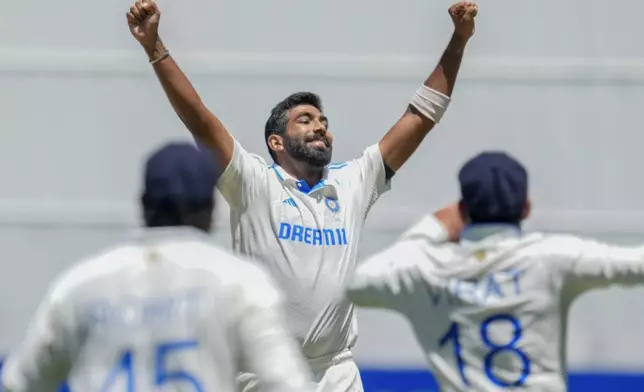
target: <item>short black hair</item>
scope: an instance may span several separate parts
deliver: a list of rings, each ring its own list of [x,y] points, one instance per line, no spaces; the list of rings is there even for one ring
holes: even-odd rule
[[[310,105],[315,107],[321,112],[323,111],[322,100],[317,94],[310,92],[297,92],[290,95],[276,105],[271,111],[270,116],[265,125],[265,141],[271,157],[277,163],[277,158],[275,153],[268,145],[268,139],[272,134],[285,135],[288,121],[288,112],[295,107],[302,105]]]
[[[160,199],[144,194],[141,198],[141,203],[143,208],[144,218],[146,227],[192,226],[191,222],[194,216],[200,214],[208,213],[212,214],[215,206],[214,198],[199,200],[192,200],[186,201],[167,198]]]

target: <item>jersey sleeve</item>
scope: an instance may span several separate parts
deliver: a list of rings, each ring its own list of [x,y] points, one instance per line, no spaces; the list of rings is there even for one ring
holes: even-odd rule
[[[357,267],[346,290],[347,297],[357,306],[404,311],[405,305],[421,288],[421,277],[414,264],[408,262],[402,263],[396,261],[400,259],[402,252],[409,251],[404,245],[410,245],[400,243],[370,258]]]
[[[265,161],[257,155],[251,154],[246,151],[237,140],[235,140],[233,156],[229,164],[220,177],[217,186],[222,195],[229,205],[231,209],[238,210],[244,210],[257,195],[261,194],[266,183],[266,178],[268,170]]]
[[[615,284],[631,285],[644,283],[644,246],[636,247],[630,247],[616,246],[592,240],[571,237],[557,239],[551,246],[556,248],[555,253],[564,256],[564,260],[554,261],[551,267],[559,273],[566,292],[572,295],[579,294],[587,290]]]
[[[68,376],[74,360],[73,355],[75,345],[71,315],[65,311],[65,304],[60,296],[49,293],[39,307],[28,327],[25,339],[17,349],[9,354],[2,373],[2,383],[6,392],[56,391]]]
[[[346,295],[357,306],[390,309],[404,313],[409,309],[413,309],[415,303],[427,297],[427,288],[431,285],[432,265],[427,258],[429,254],[444,251],[437,248],[449,240],[446,231],[434,216],[427,216],[403,234],[400,240],[392,246],[361,263],[356,269],[346,289]]]
[[[295,340],[289,333],[283,313],[281,295],[267,275],[262,270],[246,272],[247,283],[241,288],[239,316],[236,326],[239,341],[241,345],[242,363],[252,372],[258,376],[261,381],[262,389],[271,392],[281,392],[312,391],[311,377],[308,368]]]
[[[365,149],[361,157],[357,158],[355,162],[358,168],[358,182],[360,187],[363,191],[367,198],[367,205],[365,206],[367,210],[377,201],[380,196],[390,189],[390,179],[387,179],[384,161],[378,144],[375,144]]]

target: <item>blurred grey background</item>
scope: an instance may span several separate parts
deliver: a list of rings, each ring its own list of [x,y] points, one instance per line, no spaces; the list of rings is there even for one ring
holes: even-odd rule
[[[364,236],[363,256],[374,252],[392,241],[419,217],[457,198],[456,172],[465,159],[483,149],[504,149],[522,160],[529,167],[535,212],[526,229],[573,232],[621,243],[644,243],[644,184],[642,180],[644,129],[641,106],[644,101],[644,26],[641,22],[644,3],[636,0],[589,1],[481,0],[476,33],[469,45],[450,110],[408,164],[396,175],[392,189],[373,209]],[[0,281],[0,352],[15,345],[52,277],[69,264],[121,238],[139,223],[137,205],[141,164],[149,151],[167,141],[190,138],[168,103],[143,53],[130,36],[124,16],[130,4],[127,0],[102,1],[5,1],[0,16]],[[304,1],[160,0],[162,37],[207,104],[249,150],[267,157],[262,128],[272,106],[291,92],[308,89],[322,95],[335,137],[335,162],[353,158],[381,137],[400,116],[414,90],[432,70],[453,29],[446,11],[451,1],[405,0]],[[569,331],[569,358],[572,369],[631,370],[644,372],[641,332],[644,328],[644,289],[613,288],[588,294],[575,304]],[[423,367],[423,360],[406,323],[396,315],[363,310],[360,314],[360,334],[357,355],[361,365],[382,367]],[[220,202],[218,241],[230,245],[226,206]]]

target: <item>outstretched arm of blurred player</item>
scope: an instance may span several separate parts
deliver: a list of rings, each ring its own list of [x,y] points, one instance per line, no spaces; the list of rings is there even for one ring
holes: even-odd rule
[[[451,215],[443,209],[431,216],[425,217],[417,224],[404,233],[397,242],[385,250],[369,258],[357,267],[346,288],[346,296],[357,306],[389,309],[399,311],[403,313],[407,310],[415,308],[415,300],[427,299],[426,288],[429,283],[427,279],[430,274],[430,264],[426,262],[426,258],[442,245],[456,237],[457,231],[449,228],[445,223],[445,217]]]
[[[19,392],[56,391],[69,374],[73,361],[75,342],[73,337],[72,326],[73,321],[69,315],[65,313],[61,298],[51,294],[44,299],[31,322],[28,328],[25,340],[16,350],[10,353],[4,366],[2,376],[3,392]]]
[[[220,120],[206,107],[188,79],[170,55],[159,36],[158,29],[161,14],[154,0],[137,0],[127,14],[127,18],[131,33],[142,46],[147,54],[161,84],[169,100],[179,117],[195,138],[214,150],[219,160],[220,167],[226,168],[233,156],[234,140]]]
[[[419,105],[430,109],[420,111],[417,105],[409,105],[405,113],[380,141],[380,149],[385,165],[395,173],[411,156],[419,146],[424,138],[440,119],[450,100],[467,42],[474,33],[474,21],[478,8],[473,2],[459,2],[450,7],[449,12],[455,26],[454,32],[437,66],[423,85],[432,91],[418,89],[421,95],[414,98],[426,103]]]
[[[591,289],[603,287],[613,284],[622,284],[627,285],[644,284],[644,246],[634,247],[626,247],[611,245],[593,240],[571,237],[559,237],[551,244],[554,254],[562,258],[558,261],[551,263],[551,268],[556,272],[552,279],[560,279],[565,295],[573,297]]]
[[[311,377],[306,363],[293,337],[289,334],[283,314],[281,295],[266,274],[255,273],[248,270],[247,277],[249,281],[236,296],[239,306],[238,320],[236,325],[236,329],[242,352],[242,363],[250,369],[239,370],[250,370],[259,377],[263,391],[274,392],[312,392]]]

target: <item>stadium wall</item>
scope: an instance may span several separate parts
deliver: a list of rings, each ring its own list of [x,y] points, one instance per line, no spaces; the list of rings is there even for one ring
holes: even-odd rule
[[[641,147],[644,143],[640,105],[644,100],[644,48],[630,41],[642,35],[639,19],[644,3],[628,1],[521,2],[481,1],[480,22],[468,52],[451,108],[443,121],[395,179],[393,189],[373,208],[364,237],[364,256],[377,251],[421,215],[457,198],[455,175],[462,161],[482,149],[505,149],[520,158],[530,169],[535,212],[527,228],[577,232],[620,243],[641,242],[644,222]],[[7,352],[22,335],[25,325],[51,278],[71,262],[121,238],[139,222],[136,201],[141,164],[147,152],[165,141],[190,139],[164,97],[141,51],[127,34],[124,16],[128,1],[91,3],[73,0],[63,7],[56,3],[11,2],[0,13],[0,163],[0,239],[3,248],[0,281],[0,350]],[[336,136],[335,159],[349,160],[378,139],[401,114],[411,93],[434,65],[451,31],[445,10],[450,1],[330,1],[316,3],[281,0],[254,3],[251,13],[243,2],[197,0],[189,6],[182,2],[163,4],[163,37],[202,95],[248,150],[267,156],[262,138],[264,122],[273,104],[295,90],[311,90],[322,94]],[[612,288],[583,296],[573,308],[569,334],[569,361],[575,383],[589,382],[594,388],[580,386],[578,390],[600,390],[602,374],[642,386],[642,380],[621,374],[644,374],[644,352],[640,332],[644,327],[643,289]],[[424,364],[406,323],[394,314],[362,310],[357,355],[370,391],[430,391],[426,373],[414,373]],[[228,245],[226,207],[221,206],[218,242]]]

